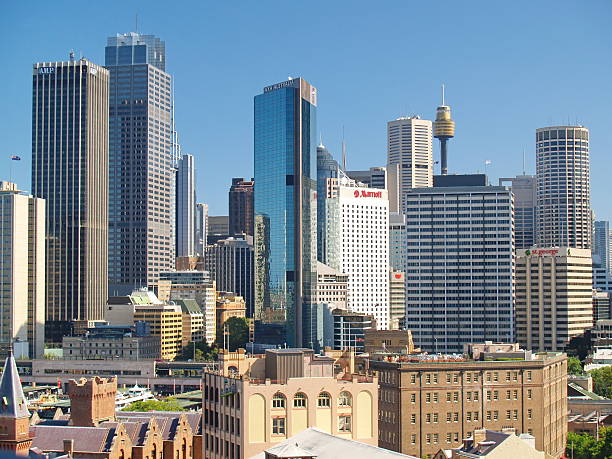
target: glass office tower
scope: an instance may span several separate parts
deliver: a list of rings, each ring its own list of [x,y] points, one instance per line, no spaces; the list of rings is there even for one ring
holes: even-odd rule
[[[165,72],[165,43],[152,35],[128,33],[108,38],[105,54],[105,65],[110,75],[109,124],[109,287],[111,295],[129,294],[134,287],[148,286],[157,282],[159,273],[174,270],[175,252],[174,226],[175,166],[173,159],[172,87],[171,76]]]
[[[285,324],[285,342],[290,346],[302,346],[309,341],[303,335],[303,318],[308,312],[315,293],[316,281],[316,169],[316,114],[317,96],[316,89],[303,79],[296,78],[264,88],[263,93],[254,98],[255,123],[254,138],[255,196],[255,316],[264,324]]]
[[[334,263],[328,259],[327,228],[327,195],[328,179],[338,179],[340,167],[338,163],[333,157],[326,147],[322,143],[316,148],[317,156],[317,260],[330,266]],[[332,266],[335,269],[339,269],[339,266]]]

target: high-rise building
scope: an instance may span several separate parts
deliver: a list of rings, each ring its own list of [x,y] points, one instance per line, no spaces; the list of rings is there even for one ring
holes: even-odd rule
[[[536,203],[536,244],[541,247],[562,247],[591,248],[592,228],[592,215],[590,203],[589,152],[589,130],[581,126],[555,126],[536,129],[536,174],[537,180]]]
[[[513,199],[511,190],[506,187],[482,186],[462,186],[413,189],[406,192],[404,197],[407,231],[406,305],[406,328],[412,330],[415,345],[429,352],[462,352],[463,343],[488,341],[507,342],[514,337],[513,276]]]
[[[178,167],[176,175],[176,256],[189,256],[196,255],[196,190],[194,156],[186,154],[181,157],[178,163]]]
[[[433,187],[432,123],[430,120],[422,120],[417,116],[412,117],[402,117],[387,123],[388,149],[387,164],[399,166],[399,195],[402,200],[404,192],[412,188]]]
[[[394,212],[390,212],[389,217],[389,264],[391,268],[397,271],[405,272],[407,260],[407,235],[406,218],[404,214]]]
[[[255,97],[254,163],[255,167],[255,289],[255,316],[267,323],[286,323],[286,343],[291,346],[302,346],[302,312],[310,306],[316,293],[316,189],[316,118],[317,90],[302,78],[296,78],[264,88],[263,93]]]
[[[253,208],[254,186],[254,180],[247,180],[241,177],[239,178],[233,178],[229,193],[229,234],[234,237],[243,234],[253,236],[254,232],[254,212]]]
[[[244,298],[246,305],[246,313],[248,317],[253,317],[254,311],[254,284],[253,280],[254,270],[254,250],[252,237],[247,236],[243,238],[229,238],[220,240],[215,244],[207,246],[205,250],[205,267],[210,273],[212,278],[216,280],[218,291],[231,292]]]
[[[593,291],[592,299],[593,303],[593,325],[596,325],[598,321],[603,320],[608,320],[612,319],[612,294],[609,292],[594,290]]]
[[[372,315],[379,329],[387,329],[389,325],[389,279],[388,275],[389,263],[389,218],[387,192],[383,189],[362,187],[347,179],[338,179],[331,185],[330,200],[336,200],[340,213],[338,227],[329,229],[338,232],[341,245],[341,271],[348,276],[348,310],[355,312]]]
[[[317,266],[317,303],[331,305],[335,308],[347,310],[348,302],[348,274],[344,274],[318,261]]]
[[[196,234],[195,238],[196,248],[196,254],[199,256],[204,256],[205,248],[207,244],[208,222],[208,205],[203,203],[196,203],[196,217],[195,228]]]
[[[45,298],[45,200],[24,194],[18,190],[16,184],[8,182],[0,182],[0,308],[2,319],[0,323],[0,344],[5,350],[11,342],[17,357],[43,358],[44,348]]]
[[[514,197],[515,244],[516,249],[526,249],[532,247],[535,243],[535,218],[536,196],[536,177],[529,175],[519,175],[519,176],[508,178],[499,178],[499,186],[510,184]]]
[[[33,77],[32,150],[32,195],[46,200],[46,340],[60,343],[62,336],[70,334],[72,321],[85,325],[87,321],[102,319],[107,296],[108,198],[108,182],[109,74],[107,70],[85,59],[65,62],[46,62],[34,64]]]
[[[515,260],[516,268],[516,329],[517,341],[527,348],[536,351],[562,351],[572,337],[582,334],[586,329],[593,326],[592,285],[592,269],[591,252],[587,249],[565,248],[533,248],[517,251]]]
[[[406,308],[406,295],[405,276],[404,272],[393,270],[395,269],[390,269],[389,274],[389,328],[395,330],[399,329],[405,324]]]
[[[362,170],[346,171],[346,174],[349,178],[361,183],[366,186],[372,188],[387,189],[387,171],[385,167],[372,167],[368,170]]]
[[[593,254],[593,264],[605,270],[608,274],[612,275],[612,233],[611,233],[608,221],[595,221],[594,224]]]
[[[222,239],[229,238],[229,216],[207,216],[207,244],[213,244]]]
[[[134,287],[152,285],[157,281],[159,273],[173,268],[175,259],[175,225],[174,204],[175,188],[174,133],[172,115],[172,78],[165,70],[165,43],[155,36],[136,33],[127,33],[108,38],[105,54],[105,66],[110,73],[109,122],[110,147],[109,154],[109,185],[111,192],[109,198],[109,287],[112,295],[129,294]]]
[[[327,208],[327,203],[326,194],[328,183],[328,179],[338,179],[340,172],[340,167],[338,163],[329,152],[321,142],[317,148],[317,243],[317,260],[322,263],[326,264],[331,261],[327,260],[329,254],[327,236],[329,235],[327,228],[328,213],[332,210]]]

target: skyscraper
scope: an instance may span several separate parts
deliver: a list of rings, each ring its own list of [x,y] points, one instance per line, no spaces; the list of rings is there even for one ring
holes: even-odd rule
[[[554,126],[536,129],[536,174],[537,180],[536,203],[536,244],[541,247],[562,247],[591,248],[592,216],[590,204],[589,153],[589,130],[581,126]]]
[[[612,274],[612,234],[610,230],[608,221],[594,221],[593,257],[594,265],[597,265],[609,274]]]
[[[254,183],[253,178],[249,181],[242,178],[233,178],[231,187],[229,193],[229,232],[230,236],[235,236],[243,234],[252,236],[254,232],[253,220],[254,218],[253,201]]]
[[[208,221],[208,205],[203,203],[196,203],[196,250],[198,256],[204,256],[205,250],[207,243]]]
[[[432,126],[432,121],[424,120],[417,116],[411,117],[402,117],[387,123],[388,147],[387,165],[399,165],[399,177],[398,181],[400,199],[403,199],[404,192],[412,188],[429,187],[433,186]]]
[[[25,194],[17,190],[16,184],[8,182],[0,182],[0,314],[3,318],[0,322],[0,342],[5,349],[11,342],[18,357],[25,355],[31,358],[43,358],[44,348],[45,296],[45,201]]]
[[[46,340],[60,342],[62,336],[70,334],[70,322],[75,321],[84,326],[88,320],[102,319],[107,297],[108,194],[108,122],[109,74],[105,69],[85,59],[66,62],[47,62],[34,64],[33,75],[32,156],[32,195],[46,199]]]
[[[196,190],[194,156],[186,154],[179,160],[176,176],[176,256],[191,256],[196,254]]]
[[[172,159],[174,135],[172,116],[172,78],[165,70],[165,43],[155,36],[135,33],[128,33],[108,38],[105,54],[105,65],[110,74],[109,129],[110,140],[109,161],[109,184],[111,191],[109,205],[109,286],[113,295],[128,294],[136,287],[155,284],[159,273],[173,269],[175,256],[174,211],[175,166]]]
[[[327,219],[328,210],[326,206],[327,201],[327,197],[326,193],[329,179],[339,178],[340,166],[322,143],[317,146],[317,241],[317,260],[325,264],[330,263],[327,259],[328,255],[326,234],[328,226]]]
[[[255,167],[255,283],[255,315],[265,322],[284,322],[286,326],[286,341],[289,346],[302,346],[302,310],[309,307],[315,295],[316,279],[316,122],[317,90],[302,78],[296,78],[264,88],[263,93],[255,97],[254,163]]]
[[[507,187],[481,186],[452,186],[409,190],[405,195],[405,207],[407,234],[406,305],[406,328],[412,331],[416,345],[430,352],[462,352],[464,344],[488,341],[511,342],[514,335],[513,282],[513,202],[511,190]]]
[[[509,181],[514,197],[515,243],[516,249],[525,249],[531,247],[535,244],[535,227],[536,177],[529,175],[519,175],[519,176],[508,178],[499,178],[499,186],[506,185]]]

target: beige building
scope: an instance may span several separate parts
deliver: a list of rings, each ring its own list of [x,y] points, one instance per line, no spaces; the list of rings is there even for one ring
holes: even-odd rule
[[[196,300],[202,311],[204,323],[204,340],[209,344],[214,343],[216,336],[216,281],[211,278],[208,271],[204,271],[184,270],[186,271],[165,272],[160,274],[160,279],[157,285],[157,290],[159,298],[164,301],[170,301],[186,299],[192,299]]]
[[[552,459],[554,457],[536,449],[533,436],[526,434],[516,435],[514,428],[505,428],[500,432],[483,429],[477,429],[469,439],[465,439],[461,447],[448,450],[441,450],[433,456],[433,459],[471,459],[475,458],[490,459]]]
[[[25,356],[32,358],[42,357],[44,350],[45,302],[45,200],[26,195],[18,190],[16,184],[8,182],[0,182],[0,308],[2,319],[0,323],[0,346],[14,341],[14,351],[18,357]]]
[[[379,446],[395,451],[420,457],[433,455],[441,449],[459,448],[464,438],[472,436],[475,430],[483,428],[500,431],[504,428],[514,428],[518,434],[526,433],[535,437],[535,448],[557,457],[563,453],[567,431],[567,356],[561,353],[533,354],[529,351],[488,352],[482,348],[479,361],[459,355],[421,354],[374,354],[365,362],[366,368],[377,371],[379,378]]]
[[[136,290],[130,295],[123,297],[110,297],[105,314],[105,320],[112,325],[131,325],[138,321],[143,321],[149,324],[151,334],[160,338],[160,354],[163,359],[173,360],[178,354],[182,347],[182,334],[183,324],[181,306],[162,302],[152,292],[145,290]]]
[[[238,459],[249,458],[310,427],[316,427],[337,437],[377,446],[378,434],[378,382],[376,377],[368,374],[355,375],[353,354],[346,353],[337,358],[315,355],[311,349],[279,349],[266,351],[266,355],[248,356],[241,350],[231,353],[220,353],[220,371],[205,373],[203,380],[204,389],[203,414],[204,457],[215,459],[231,457]]]
[[[403,272],[390,269],[389,274],[389,293],[390,323],[390,330],[400,330],[400,323],[405,323],[406,309],[406,298],[405,275]]]
[[[222,334],[222,326],[230,317],[246,318],[246,304],[244,298],[231,292],[217,292],[216,313],[217,335]]]
[[[317,262],[317,304],[323,304],[334,305],[335,308],[346,309],[348,298],[347,292],[349,275],[336,270],[320,262]]]
[[[536,351],[552,351],[563,350],[571,337],[579,335],[593,326],[592,285],[592,262],[590,249],[563,248],[534,248],[516,251],[515,289],[516,299],[516,334],[518,342],[524,347]]]
[[[409,354],[416,352],[420,352],[420,349],[415,348],[414,345],[411,331],[407,330],[383,330],[369,329],[365,331],[365,353],[384,352],[393,352]]]
[[[186,346],[190,342],[195,342],[195,343],[203,341],[205,336],[204,332],[205,326],[203,313],[197,301],[190,299],[172,301],[181,307],[182,319],[182,347]]]

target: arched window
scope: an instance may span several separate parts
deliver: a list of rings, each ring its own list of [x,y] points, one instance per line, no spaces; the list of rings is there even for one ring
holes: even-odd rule
[[[350,393],[345,391],[344,391],[340,393],[338,400],[338,406],[341,407],[348,407],[352,406],[352,397]]]
[[[294,395],[293,403],[293,407],[296,408],[306,408],[307,406],[307,396],[303,393],[299,392]]]
[[[277,393],[273,396],[272,403],[272,408],[280,408],[284,409],[286,406],[286,397],[281,393]]]
[[[323,408],[327,408],[331,407],[331,397],[329,393],[325,392],[321,392],[318,397],[317,404],[318,407]]]

